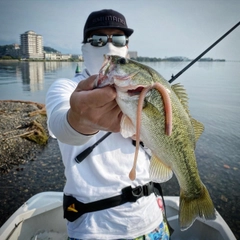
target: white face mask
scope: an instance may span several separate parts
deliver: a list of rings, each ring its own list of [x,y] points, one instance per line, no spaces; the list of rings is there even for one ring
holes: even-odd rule
[[[110,42],[108,42],[105,46],[101,47],[95,47],[90,44],[91,43],[86,43],[82,45],[82,51],[84,62],[85,67],[90,75],[98,74],[100,69],[101,68],[104,61],[104,54],[107,55],[117,55],[123,57],[127,57],[128,50],[127,46],[121,47],[116,47]]]

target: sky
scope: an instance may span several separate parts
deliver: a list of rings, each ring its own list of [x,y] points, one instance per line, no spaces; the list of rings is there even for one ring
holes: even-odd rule
[[[196,57],[206,49],[232,27],[240,21],[240,0],[0,0],[0,45],[16,43],[20,44],[20,34],[30,30],[35,32],[43,37],[44,46],[49,46],[63,53],[77,54],[81,54],[81,49],[83,37],[83,28],[88,15],[93,11],[104,9],[113,9],[122,13],[126,18],[128,27],[133,28],[135,33],[130,37],[129,50],[138,52],[138,56],[142,56],[162,58],[176,56],[183,56],[192,59]],[[240,61],[240,26],[239,26],[203,57],[211,57],[215,59],[223,59],[236,61]]]

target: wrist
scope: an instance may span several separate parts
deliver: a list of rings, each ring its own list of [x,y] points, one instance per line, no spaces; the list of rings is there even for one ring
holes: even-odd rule
[[[70,109],[69,108],[67,115],[67,120],[70,126],[76,131],[83,135],[88,136],[94,135],[98,133],[100,131],[95,129],[94,129],[86,124],[83,124],[83,123],[75,113]]]

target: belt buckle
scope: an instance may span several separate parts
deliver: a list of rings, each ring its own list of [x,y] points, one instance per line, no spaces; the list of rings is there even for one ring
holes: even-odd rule
[[[132,195],[135,199],[136,197],[136,200],[141,197],[144,196],[144,191],[142,186],[141,185],[139,186],[135,187],[137,188],[132,189]]]
[[[135,188],[133,188],[130,186],[126,187],[122,189],[122,194],[123,198],[129,202],[136,202],[140,197],[144,196],[143,191],[143,190],[142,186],[139,186]]]
[[[144,196],[148,196],[152,193],[154,192],[154,187],[152,182],[150,182],[144,185],[143,186],[143,192]]]

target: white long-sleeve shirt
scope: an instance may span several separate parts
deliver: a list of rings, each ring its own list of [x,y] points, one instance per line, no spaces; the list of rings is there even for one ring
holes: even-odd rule
[[[133,182],[129,178],[129,173],[132,167],[133,163],[135,148],[132,144],[132,140],[123,138],[120,133],[113,133],[109,136],[94,149],[91,154],[80,163],[78,163],[74,160],[77,155],[100,139],[106,132],[102,131],[92,136],[86,136],[79,133],[70,126],[67,120],[67,112],[70,107],[69,102],[70,97],[80,81],[88,77],[85,72],[72,79],[59,79],[54,82],[48,91],[46,99],[46,106],[48,118],[48,125],[51,135],[57,138],[65,168],[66,184],[64,188],[64,194],[73,196],[79,201],[86,203],[91,202],[121,194],[121,189],[130,185],[134,187],[150,182],[148,169],[149,167],[149,161],[148,157],[142,148],[139,152],[136,173],[136,178]],[[103,210],[85,214],[80,217],[76,221],[67,223],[68,233],[69,237],[84,239],[109,239],[134,238],[150,232],[159,225],[162,220],[162,213],[156,201],[156,197],[153,192],[150,196],[140,198],[134,203],[128,202],[119,206]]]

